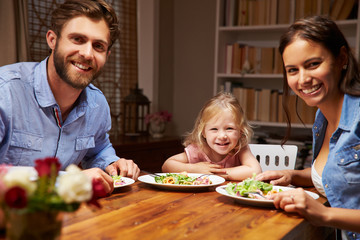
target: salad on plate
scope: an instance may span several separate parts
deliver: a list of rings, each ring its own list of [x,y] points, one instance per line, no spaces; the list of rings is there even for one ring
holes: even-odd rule
[[[118,175],[114,176],[112,176],[114,183],[114,187],[118,187],[126,184],[126,183],[122,177]]]
[[[233,196],[244,197],[252,199],[262,199],[262,200],[266,199],[270,200],[272,195],[282,191],[281,189],[274,189],[272,184],[259,181],[254,179],[255,176],[251,177],[253,178],[248,178],[238,183],[228,183],[225,189],[227,193]]]
[[[157,176],[154,177],[156,183],[167,184],[187,185],[208,185],[212,184],[212,182],[208,176],[201,176],[197,177],[191,176],[188,175],[186,171],[181,173],[166,173],[165,175]]]

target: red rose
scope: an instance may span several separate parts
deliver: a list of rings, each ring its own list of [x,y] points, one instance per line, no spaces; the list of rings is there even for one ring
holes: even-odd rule
[[[105,191],[104,187],[100,180],[94,179],[92,179],[92,183],[93,193],[92,197],[88,202],[88,204],[90,204],[94,205],[99,208],[102,206],[97,202],[98,197],[99,198],[104,197],[108,194]]]
[[[55,170],[56,175],[60,169],[60,165],[61,166],[58,160],[58,158],[54,157],[48,157],[50,158],[39,159],[35,160],[35,169],[37,170],[39,177],[46,176],[50,176],[52,172],[52,168]]]
[[[7,205],[11,208],[15,208],[19,209],[23,208],[27,206],[27,199],[26,192],[23,188],[16,186],[11,188],[5,193],[5,195],[4,199]]]

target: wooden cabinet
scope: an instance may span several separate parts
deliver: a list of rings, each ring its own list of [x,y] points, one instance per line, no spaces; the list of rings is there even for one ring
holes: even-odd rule
[[[184,147],[182,146],[180,137],[176,137],[168,136],[162,138],[156,139],[149,136],[131,137],[122,136],[118,138],[111,139],[113,146],[116,151],[117,155],[122,158],[131,159],[138,165],[140,169],[153,172],[161,172],[161,167],[164,161],[169,157],[176,154],[180,153],[184,151]]]
[[[335,15],[335,5],[353,3],[352,10],[349,14],[350,19],[344,19],[336,21],[338,25],[346,37],[357,58],[359,57],[360,34],[360,27],[358,15],[358,10],[359,0],[342,1],[338,0],[260,0],[217,0],[216,16],[215,53],[214,65],[215,67],[213,87],[215,94],[220,91],[232,91],[238,87],[245,89],[255,89],[257,95],[265,89],[269,91],[276,91],[281,94],[283,81],[282,68],[280,63],[281,70],[277,67],[278,61],[276,57],[280,36],[295,19],[306,14],[307,9],[306,4],[312,4],[314,14],[324,14]],[[254,126],[255,134],[270,138],[273,133],[277,134],[284,131],[286,127],[285,120],[279,117],[267,118],[261,118],[257,114],[256,117],[248,117],[250,123]],[[255,53],[255,59],[252,66],[244,71],[244,62],[240,62],[240,67],[234,69],[234,63],[239,64],[239,61],[233,61],[234,56],[228,58],[231,51],[233,55],[239,53],[234,53],[234,44],[242,46],[250,46],[261,50]],[[310,119],[305,126],[299,121],[292,124],[292,128],[303,137],[311,141],[311,133],[312,119]],[[246,112],[261,112],[260,107],[264,107],[262,102],[257,102],[258,108],[242,106]],[[265,108],[270,109],[269,114],[283,110],[280,104],[275,110],[273,105],[271,105],[269,99]],[[265,62],[262,53],[266,48],[274,48],[273,57],[266,57]],[[262,71],[262,67],[272,60],[273,67],[272,71]],[[261,20],[257,19],[249,19],[263,15],[269,15],[266,19]],[[239,20],[240,16],[246,13],[249,20]],[[248,49],[239,54],[249,56]],[[242,5],[245,1],[247,7],[246,12]],[[287,13],[285,24],[283,13]],[[229,51],[229,46],[233,45],[233,49]],[[315,111],[312,111],[310,116],[314,116]],[[339,6],[339,10],[338,17],[342,11]],[[298,139],[300,137],[293,135],[294,139]],[[232,92],[236,96],[239,92]],[[257,97],[253,102],[259,101]],[[276,4],[276,8],[271,4]],[[270,18],[275,15],[275,19]]]

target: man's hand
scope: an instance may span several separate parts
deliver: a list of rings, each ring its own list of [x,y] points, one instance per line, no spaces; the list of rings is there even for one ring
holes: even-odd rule
[[[110,176],[100,168],[91,168],[89,169],[83,170],[83,171],[86,175],[92,179],[95,179],[102,183],[103,186],[106,193],[109,194],[114,190],[113,180],[111,176]]]
[[[120,158],[120,159],[106,167],[106,172],[112,176],[119,175],[125,177],[133,178],[135,180],[137,179],[140,173],[140,169],[138,167],[132,160],[128,160],[123,158]]]

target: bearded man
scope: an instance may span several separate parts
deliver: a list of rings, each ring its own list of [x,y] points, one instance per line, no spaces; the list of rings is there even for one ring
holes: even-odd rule
[[[50,30],[46,33],[46,39],[51,51],[51,55],[39,63],[22,62],[0,67],[0,163],[22,166],[34,166],[34,160],[46,157],[57,157],[60,161],[63,169],[72,164],[81,164],[86,174],[101,181],[109,194],[113,191],[113,178],[109,175],[121,175],[136,179],[139,175],[140,171],[137,165],[131,160],[117,157],[107,134],[111,127],[111,119],[109,106],[102,92],[90,83],[101,73],[110,52],[111,47],[119,34],[117,17],[112,7],[103,0],[68,0],[53,11]]]

